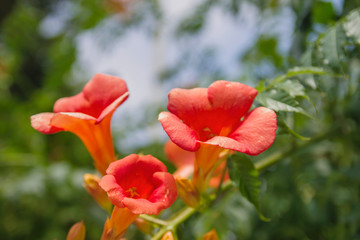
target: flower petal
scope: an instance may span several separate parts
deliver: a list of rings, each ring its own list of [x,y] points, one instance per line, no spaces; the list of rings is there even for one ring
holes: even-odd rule
[[[120,78],[113,76],[102,74],[96,74],[85,86],[82,92],[74,96],[62,98],[57,101],[54,106],[54,112],[78,112],[86,114],[91,116],[97,119],[97,122],[100,122],[105,116],[111,112],[124,101],[128,98],[128,90],[125,81]]]
[[[106,172],[109,175],[113,175],[117,178],[121,178],[126,175],[127,175],[129,171],[134,170],[137,172],[142,171],[146,178],[152,178],[152,175],[156,172],[166,172],[167,170],[166,166],[162,162],[158,160],[154,157],[150,155],[140,156],[136,154],[132,154],[127,156],[119,161],[116,161],[110,164]]]
[[[149,201],[153,202],[158,201],[163,203],[165,207],[166,208],[170,206],[176,199],[177,195],[177,190],[176,183],[174,178],[170,173],[166,172],[155,172],[153,176],[153,180],[158,186],[149,197]]]
[[[171,206],[174,201],[175,201],[177,196],[176,183],[173,177],[170,173],[164,172],[156,172],[154,175],[153,180],[159,184],[159,185],[153,192],[148,199],[144,199],[124,198],[123,202],[124,206],[128,208],[135,214],[146,214],[153,215],[153,214],[157,215],[162,210]]]
[[[41,113],[39,114],[38,114],[31,116],[31,124],[34,129],[40,132],[45,134],[49,134],[56,133],[63,130],[62,128],[56,127],[51,125],[51,119],[53,118],[54,114],[55,113]]]
[[[172,141],[180,147],[188,151],[196,151],[200,146],[200,145],[197,141],[197,137],[195,131],[188,126],[184,123],[175,115],[171,113],[167,112],[161,112],[158,119],[162,125],[165,131],[168,135]]]
[[[273,111],[264,107],[258,107],[253,110],[247,114],[242,122],[239,126],[229,137],[237,141],[239,146],[235,148],[229,148],[231,149],[245,153],[251,155],[256,155],[266,150],[274,143],[277,126],[277,122],[276,113]]]
[[[209,100],[215,109],[222,109],[230,114],[231,118],[237,121],[248,112],[257,94],[257,90],[251,87],[241,83],[237,82],[230,82],[222,80],[218,80],[211,84],[208,89],[208,96]]]
[[[132,213],[137,214],[145,214],[152,215],[157,214],[162,210],[164,209],[164,204],[161,202],[150,202],[149,200],[140,198],[141,199],[128,198],[124,198],[123,202],[124,206],[128,208]]]
[[[103,176],[99,183],[100,187],[104,189],[107,193],[110,201],[116,206],[121,207],[119,208],[124,207],[122,200],[126,197],[122,188],[120,187],[115,178],[113,175],[107,175]]]
[[[171,90],[168,96],[168,103],[167,107],[169,111],[177,116],[181,119],[185,121],[186,124],[193,124],[194,116],[199,113],[210,110],[211,109],[211,105],[208,99],[207,92],[206,88],[182,89],[176,88]]]
[[[96,119],[89,115],[81,113],[56,113],[52,118],[50,123],[51,125],[62,129],[62,130],[69,131],[77,135],[83,142],[93,158],[95,162],[95,166],[101,174],[105,174],[107,168],[110,163],[116,160],[114,153],[113,143],[110,128],[110,123],[112,115],[108,115],[100,124],[96,124]]]

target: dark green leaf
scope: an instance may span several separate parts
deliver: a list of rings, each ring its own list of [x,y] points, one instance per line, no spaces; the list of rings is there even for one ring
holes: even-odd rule
[[[303,108],[299,106],[299,104],[294,97],[293,97],[287,92],[283,90],[279,90],[273,89],[271,91],[263,92],[258,95],[256,99],[260,104],[277,112],[282,112],[280,111],[289,112],[293,112],[300,113],[311,118],[314,118],[306,112]]]
[[[333,6],[331,2],[325,2],[320,1],[316,2],[313,8],[313,20],[318,23],[327,24],[333,20],[335,16],[335,14]]]
[[[265,221],[270,221],[261,213],[259,205],[259,197],[261,181],[260,181],[258,172],[255,168],[250,158],[243,154],[235,154],[230,157],[227,163],[228,163],[229,174],[231,179],[233,183],[239,190],[244,197],[252,203],[257,210],[259,215],[261,219]]]

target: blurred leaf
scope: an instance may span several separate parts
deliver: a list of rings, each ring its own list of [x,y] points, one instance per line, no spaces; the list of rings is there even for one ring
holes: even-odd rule
[[[350,37],[354,39],[357,44],[360,44],[360,27],[359,29],[360,23],[360,10],[358,9],[353,11],[348,15],[346,16],[345,21],[343,24],[344,29],[347,37]]]
[[[242,61],[248,61],[253,62],[259,64],[265,60],[270,60],[270,62],[274,64],[274,66],[278,67],[282,66],[283,62],[283,58],[282,56],[278,51],[278,41],[276,38],[267,36],[261,36],[253,47],[247,50],[247,51],[242,57]]]
[[[269,90],[285,81],[286,80],[293,77],[297,76],[314,74],[315,75],[325,75],[326,73],[324,69],[318,67],[309,66],[305,67],[295,67],[289,70],[286,74],[282,75],[279,76],[271,80],[270,80],[269,84],[265,87],[264,86],[264,82],[260,82],[259,86],[255,88],[260,92],[264,92],[263,91]],[[316,86],[315,82],[313,82],[312,86],[313,90]],[[300,88],[298,85],[298,90],[299,92]]]
[[[341,61],[345,59],[345,53],[343,48],[346,42],[345,35],[342,28],[338,25],[337,25],[333,27],[327,32],[325,34],[320,40],[319,43],[320,43],[319,50],[320,55],[319,56],[325,65],[328,65],[332,67],[341,67]]]
[[[290,96],[295,97],[299,96],[304,97],[308,100],[308,96],[306,95],[304,86],[298,81],[296,80],[287,80],[283,82],[276,85],[276,88],[286,91]]]
[[[179,24],[176,31],[177,36],[181,36],[187,34],[194,34],[199,32],[203,27],[206,20],[206,15],[210,9],[214,1],[212,0],[206,0],[196,7],[193,13],[182,20]]]
[[[311,74],[322,75],[326,74],[325,70],[323,68],[317,67],[308,66],[304,67],[295,67],[287,71],[289,72],[285,75],[288,77],[291,77],[304,74]]]
[[[243,154],[233,154],[229,159],[227,163],[228,164],[229,174],[231,179],[233,183],[240,191],[243,196],[252,203],[257,210],[260,218],[264,221],[268,221],[271,220],[267,218],[261,213],[259,203],[259,197],[261,181],[260,181],[258,172],[255,168],[250,158]]]
[[[335,15],[334,9],[332,3],[330,2],[317,1],[314,6],[313,9],[313,20],[318,23],[324,24],[328,24],[330,21],[334,19]]]

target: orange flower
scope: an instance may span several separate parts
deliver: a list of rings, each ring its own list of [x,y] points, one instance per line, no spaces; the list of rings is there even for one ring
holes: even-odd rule
[[[111,217],[106,220],[101,238],[101,240],[120,240],[125,235],[126,231],[129,226],[138,216],[138,215],[133,213],[132,211],[127,208],[120,208],[116,206],[115,206],[112,213]]]
[[[111,163],[106,171],[107,175],[103,176],[99,184],[107,193],[110,200],[115,206],[113,210],[111,218],[106,221],[103,234],[101,240],[118,239],[124,235],[127,228],[141,214],[159,214],[160,211],[171,206],[176,199],[177,195],[176,183],[172,175],[166,171],[166,167],[161,161],[150,155],[142,156],[132,154],[124,158],[115,162]]]
[[[103,176],[99,184],[107,193],[110,200],[114,205],[120,208],[128,208],[135,214],[159,214],[160,211],[171,206],[176,199],[177,195],[176,183],[174,177],[169,173],[168,173],[165,165],[161,161],[150,155],[141,156],[134,154],[132,154],[124,158],[115,162],[111,163],[109,167],[106,171],[107,175]]]
[[[257,94],[257,90],[242,83],[220,80],[211,84],[209,88],[181,89],[173,89],[168,96],[168,103],[167,107],[170,112],[161,112],[159,116],[159,120],[167,134],[174,143],[185,150],[195,152],[195,163],[193,181],[200,193],[204,192],[208,186],[208,182],[215,168],[222,160],[226,159],[227,151],[232,150],[251,155],[257,155],[269,148],[274,141],[277,127],[276,115],[274,111],[263,107],[259,107],[249,111],[254,100]]]
[[[110,163],[116,160],[110,128],[110,124],[112,116],[117,107],[123,103],[127,99],[129,95],[125,81],[117,77],[101,74],[96,74],[85,86],[82,92],[74,96],[58,99],[54,106],[54,113],[40,113],[31,117],[31,124],[33,128],[43,133],[48,134],[56,133],[60,131],[69,131],[77,135],[83,142],[93,158],[95,162],[95,166],[100,173],[104,175],[107,168]]]

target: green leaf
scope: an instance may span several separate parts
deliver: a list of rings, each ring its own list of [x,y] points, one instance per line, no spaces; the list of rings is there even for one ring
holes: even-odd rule
[[[304,141],[308,141],[312,139],[311,138],[305,137],[296,132],[288,126],[288,124],[283,120],[278,119],[278,126],[283,128],[284,130],[292,135],[297,138]]]
[[[326,74],[325,70],[324,69],[319,67],[308,66],[306,67],[295,67],[289,70],[287,74],[286,75],[288,78],[291,77],[304,74],[311,74],[322,75]]]
[[[303,75],[310,74],[321,75],[325,75],[326,73],[324,69],[322,68],[310,66],[306,67],[295,67],[289,70],[288,71],[285,75],[281,75],[277,77],[270,81],[269,85],[266,88],[262,87],[257,88],[258,91],[260,92],[268,90],[272,88],[276,85],[283,82],[288,79],[293,77]]]
[[[359,29],[360,23],[360,10],[354,10],[356,11],[352,11],[350,14],[349,13],[345,19],[345,22],[343,23],[343,27],[345,31],[346,36],[350,38],[353,38],[357,44],[360,44],[360,27]]]
[[[252,163],[251,159],[244,154],[233,154],[227,162],[228,166],[229,172],[230,177],[234,185],[238,188],[240,192],[247,200],[253,204],[256,209],[260,217],[263,221],[267,221],[271,220],[267,218],[261,213],[259,203],[259,197],[261,181],[260,181],[258,172],[255,168],[253,163]]]
[[[324,65],[328,65],[332,67],[337,67],[341,66],[341,60],[342,62],[345,58],[345,53],[343,47],[346,43],[346,40],[345,35],[341,26],[340,25],[336,25],[326,32],[324,36],[320,39],[318,45],[319,43],[318,49],[320,54],[319,56]]]
[[[295,97],[299,96],[304,97],[308,100],[308,96],[306,95],[304,86],[298,81],[296,80],[287,80],[277,85],[276,84],[276,88],[283,90],[289,94],[290,96]]]
[[[333,6],[331,2],[327,2],[317,1],[319,2],[315,2],[313,9],[313,20],[318,23],[325,24],[327,24],[332,21],[335,17],[335,12]]]
[[[305,89],[305,87],[297,80],[293,79],[291,80],[286,80],[286,81],[276,85],[275,88],[282,90],[286,92],[292,97],[297,98],[295,97],[300,97],[304,98],[309,102],[315,107],[314,103],[310,100],[309,96],[306,94]]]
[[[311,118],[313,118],[311,115],[306,112],[303,108],[299,106],[299,104],[294,97],[293,97],[287,92],[283,90],[272,89],[272,90],[265,92],[260,93],[257,97],[256,99],[260,104],[277,112],[294,112],[302,114]]]

